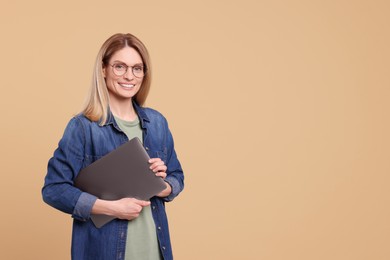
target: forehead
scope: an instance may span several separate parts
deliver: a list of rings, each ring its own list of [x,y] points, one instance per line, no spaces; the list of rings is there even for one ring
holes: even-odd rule
[[[142,63],[142,59],[141,56],[134,48],[130,47],[125,47],[115,52],[112,56],[110,60],[110,62],[119,61],[123,62],[127,64],[133,64]]]

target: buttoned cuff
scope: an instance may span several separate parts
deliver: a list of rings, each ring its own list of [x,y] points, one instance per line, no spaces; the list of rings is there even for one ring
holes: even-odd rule
[[[97,197],[85,192],[82,192],[77,202],[72,215],[73,218],[83,221],[87,221],[90,217],[92,208],[97,199]]]
[[[178,181],[173,177],[167,176],[165,180],[171,187],[171,190],[172,188],[171,194],[164,198],[163,199],[168,202],[173,200],[180,192],[180,185]]]

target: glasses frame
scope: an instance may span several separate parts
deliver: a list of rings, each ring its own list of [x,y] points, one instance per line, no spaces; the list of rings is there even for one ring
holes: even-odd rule
[[[125,75],[128,71],[129,68],[131,68],[131,71],[134,77],[138,78],[142,78],[146,76],[147,70],[146,66],[142,64],[143,65],[137,64],[133,66],[129,66],[126,64],[122,62],[117,62],[119,63],[109,64],[111,66],[113,73],[117,76],[121,76]],[[126,69],[124,73],[122,74],[117,74],[115,71],[114,66],[119,64],[125,66]],[[140,77],[135,75],[134,70],[135,67],[142,67],[143,69],[143,76]]]

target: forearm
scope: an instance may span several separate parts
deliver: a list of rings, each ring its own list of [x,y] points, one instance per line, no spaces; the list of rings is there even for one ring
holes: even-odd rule
[[[113,204],[113,203],[114,202],[105,200],[97,199],[94,204],[91,211],[92,214],[100,214],[112,216],[115,216]]]
[[[54,183],[46,182],[42,190],[42,197],[45,202],[51,206],[65,213],[72,214],[74,210],[80,196],[82,192],[69,184],[63,183]]]
[[[167,197],[172,193],[172,188],[170,184],[166,182],[165,181],[166,187],[163,191],[158,194],[157,195],[157,196],[162,198]]]
[[[87,220],[90,216],[92,205],[95,203],[96,197],[90,194],[83,192],[71,185],[67,184],[53,184],[43,186],[42,195],[43,199],[46,203],[59,210],[65,213],[71,214],[73,218],[83,221]]]
[[[172,201],[184,188],[184,176],[182,168],[175,151],[174,148],[172,136],[169,133],[169,138],[171,141],[171,145],[168,150],[171,151],[168,153],[167,164],[167,176],[164,180],[169,184],[171,188],[171,192],[167,196],[163,198],[166,202]]]
[[[144,201],[133,198],[123,198],[123,199],[112,201],[97,199],[92,207],[91,214],[100,214],[112,216],[121,219],[125,219],[130,220],[138,217],[143,207],[151,205],[149,201]]]

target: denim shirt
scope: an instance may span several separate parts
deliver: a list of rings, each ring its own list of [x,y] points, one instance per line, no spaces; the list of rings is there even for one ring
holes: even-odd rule
[[[53,156],[48,163],[48,170],[42,192],[43,200],[55,208],[73,216],[72,248],[71,252],[73,260],[105,260],[124,259],[125,253],[128,221],[116,219],[97,229],[90,219],[91,210],[97,198],[74,187],[73,182],[79,171],[124,143],[128,141],[127,136],[120,129],[114,119],[111,112],[105,125],[100,126],[98,122],[92,122],[83,115],[78,115],[71,119],[66,128],[63,136]],[[143,144],[151,158],[161,158],[167,166],[167,176],[165,180],[172,188],[172,193],[167,197],[163,198],[155,197],[151,198],[151,207],[161,253],[164,259],[173,259],[167,219],[165,208],[165,203],[174,199],[184,189],[184,175],[175,151],[173,139],[166,120],[160,113],[152,109],[140,107],[134,102],[134,106],[139,117],[143,133]]]

